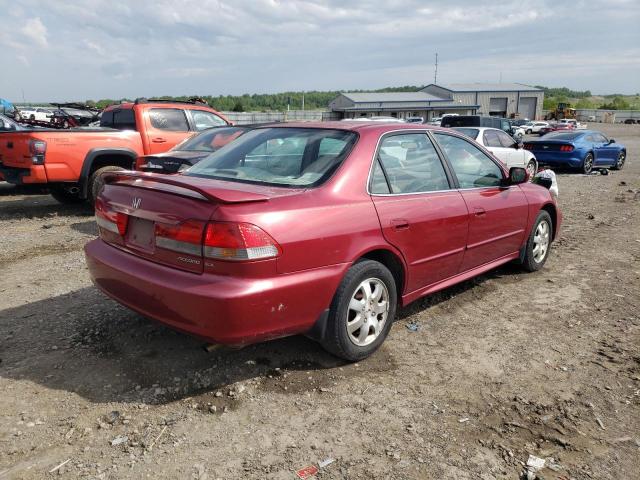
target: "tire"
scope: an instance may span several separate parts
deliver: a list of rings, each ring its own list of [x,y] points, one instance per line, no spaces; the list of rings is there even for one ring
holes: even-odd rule
[[[590,151],[585,157],[581,169],[584,174],[589,174],[592,172],[593,168],[593,163],[594,159],[593,155]]]
[[[117,171],[121,171],[125,169],[118,166],[106,166],[98,169],[91,174],[89,178],[89,182],[87,190],[87,199],[91,205],[95,205],[95,200],[102,189],[104,185],[104,181],[102,178],[102,174],[108,172]]]
[[[63,120],[62,124],[62,128],[66,129],[70,128],[70,124],[69,124],[68,120]]]
[[[610,167],[613,170],[621,170],[624,166],[626,159],[626,153],[625,151],[621,151],[618,155],[617,161],[614,165]]]
[[[529,174],[529,182],[532,182],[537,170],[537,164],[535,160],[531,159],[525,168]]]
[[[522,261],[522,265],[525,270],[531,272],[540,270],[544,265],[548,257],[550,249],[553,229],[553,225],[551,217],[547,211],[541,210],[538,215],[530,234],[529,238],[525,247],[525,253]]]
[[[60,203],[65,204],[79,204],[85,202],[80,196],[80,188],[76,185],[51,185],[50,188],[50,193],[53,198]]]
[[[529,135],[533,132],[532,131],[531,129],[527,129],[525,133]]]
[[[327,322],[326,335],[322,341],[323,348],[337,357],[353,362],[361,360],[369,356],[378,349],[387,336],[395,317],[397,302],[396,284],[392,274],[385,266],[378,262],[370,260],[364,260],[353,265],[346,273],[332,301]],[[362,311],[358,305],[356,310],[352,304],[362,302]],[[367,297],[371,299],[368,304]]]
[[[29,118],[32,122],[33,121],[35,120],[35,115],[33,114],[31,114]]]

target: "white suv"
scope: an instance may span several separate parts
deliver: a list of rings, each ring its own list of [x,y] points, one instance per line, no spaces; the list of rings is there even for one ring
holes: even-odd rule
[[[528,123],[521,126],[524,129],[526,134],[539,133],[541,129],[549,125],[549,122],[533,121]]]
[[[38,107],[37,108],[25,109],[21,109],[20,113],[21,113],[23,119],[41,121],[45,122],[49,122],[53,116],[52,110],[44,108]]]

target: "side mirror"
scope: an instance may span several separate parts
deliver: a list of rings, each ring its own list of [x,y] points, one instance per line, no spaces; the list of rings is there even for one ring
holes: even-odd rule
[[[615,139],[611,138],[610,138],[608,143],[611,144],[615,143]]]
[[[528,174],[526,169],[519,167],[512,167],[509,171],[509,177],[507,180],[507,185],[515,185],[525,183],[527,179]]]

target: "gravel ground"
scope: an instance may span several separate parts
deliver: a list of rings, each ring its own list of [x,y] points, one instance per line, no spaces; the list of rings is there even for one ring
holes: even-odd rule
[[[0,182],[0,478],[98,478],[295,479],[295,471],[329,457],[336,460],[318,472],[319,479],[519,479],[530,454],[547,460],[538,477],[549,479],[632,479],[640,470],[640,126],[610,125],[601,129],[627,145],[630,153],[625,170],[606,175],[559,174],[560,200],[566,222],[544,270],[529,275],[511,265],[404,307],[383,348],[361,364],[343,364],[303,337],[295,337],[235,350],[203,351],[201,342],[158,325],[109,300],[90,284],[81,247],[97,233],[90,209],[60,205],[40,191],[22,191]],[[405,325],[419,325],[414,333]]]

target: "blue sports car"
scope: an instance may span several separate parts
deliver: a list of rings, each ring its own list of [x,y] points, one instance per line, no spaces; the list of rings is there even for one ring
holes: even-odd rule
[[[561,131],[548,133],[538,140],[527,141],[524,145],[525,149],[533,152],[540,165],[576,168],[588,174],[595,168],[609,168],[618,170],[623,168],[626,158],[626,146],[616,143],[614,139],[609,139],[601,132],[589,130],[574,130],[572,131]]]

